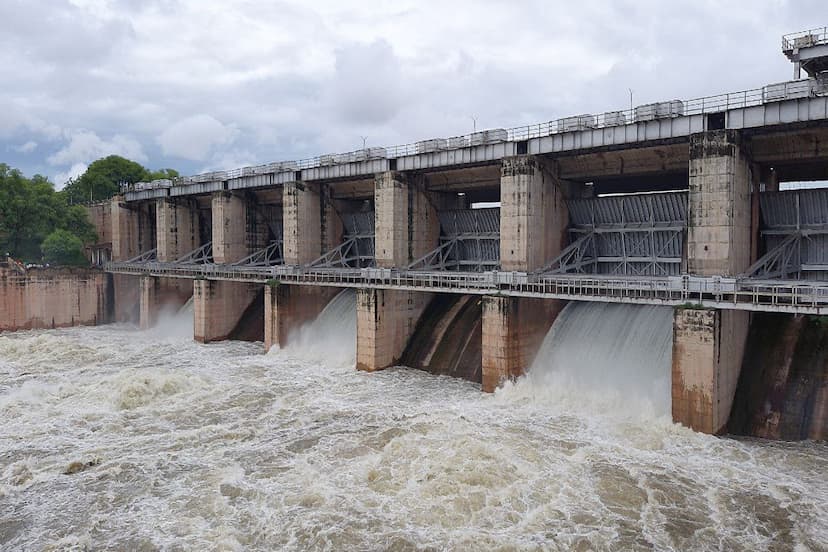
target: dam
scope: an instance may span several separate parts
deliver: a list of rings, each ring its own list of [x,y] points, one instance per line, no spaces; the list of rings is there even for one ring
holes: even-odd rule
[[[202,343],[245,338],[283,348],[346,289],[355,310],[355,366],[368,373],[403,364],[477,381],[487,393],[527,372],[558,316],[573,304],[615,304],[670,312],[670,411],[673,420],[701,432],[716,433],[726,429],[740,377],[752,320],[762,316],[817,317],[828,315],[828,189],[786,189],[785,183],[828,180],[828,76],[823,70],[828,38],[808,32],[785,37],[783,51],[799,68],[796,80],[694,100],[672,100],[597,114],[584,114],[517,128],[493,129],[388,148],[374,148],[125,186],[118,197],[88,207],[101,241],[90,249],[94,262],[110,275],[112,304],[87,315],[91,320],[137,321],[143,329],[155,326],[162,308],[193,302],[193,338]],[[816,382],[808,404],[821,404],[826,384]],[[825,424],[817,421],[813,434],[821,436]]]
[[[86,249],[94,267],[36,267],[0,260],[0,550],[824,550],[828,545],[828,282],[827,278],[828,172],[828,104],[824,78],[828,28],[784,37],[782,52],[794,62],[795,80],[708,98],[676,100],[461,136],[123,186],[119,196],[87,207],[100,239]]]

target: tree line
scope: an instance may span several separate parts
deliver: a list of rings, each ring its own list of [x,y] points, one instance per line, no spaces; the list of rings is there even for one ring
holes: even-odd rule
[[[111,156],[92,162],[84,173],[77,178],[69,181],[62,190],[56,191],[53,184],[46,177],[38,175],[28,178],[20,171],[0,162],[0,256],[7,255],[27,263],[44,263],[52,265],[84,266],[88,264],[84,251],[84,245],[97,242],[97,235],[85,209],[80,203],[107,199],[117,194],[121,183],[133,183],[178,176],[177,171],[170,169],[151,171],[133,161],[117,156]]]

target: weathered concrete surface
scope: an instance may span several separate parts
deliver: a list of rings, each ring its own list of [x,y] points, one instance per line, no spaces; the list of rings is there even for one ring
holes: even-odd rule
[[[269,351],[274,346],[284,347],[288,342],[289,337],[305,324],[314,320],[322,311],[331,299],[337,295],[341,290],[337,288],[327,287],[315,287],[280,284],[275,286],[265,285],[264,296],[265,307],[264,312],[265,325],[264,338],[265,351]]]
[[[401,357],[421,315],[433,295],[428,293],[391,290],[382,290],[370,288],[357,289],[357,342],[356,365],[357,369],[367,371],[376,371],[395,365]]]
[[[178,199],[158,199],[156,205],[157,251],[157,259],[162,262],[173,261],[200,247],[199,232],[199,219],[197,205],[193,200],[185,198]]]
[[[438,215],[425,189],[425,180],[421,178],[408,177],[396,172],[386,172],[377,175],[375,179],[375,256],[377,266],[387,268],[404,267],[439,246],[440,226]]]
[[[482,304],[482,389],[486,392],[492,392],[503,382],[521,376],[533,361],[546,335],[563,305],[561,301],[540,299],[492,296],[484,296]]]
[[[482,326],[481,297],[470,295],[436,294],[422,315],[402,357],[402,365],[425,370],[431,373],[461,378],[478,383],[482,383]]]
[[[237,195],[226,192],[216,192],[212,197],[212,242],[213,256],[216,263],[231,263],[239,260],[247,256],[249,249],[246,239],[246,222],[247,210],[246,201]]]
[[[111,309],[108,276],[101,271],[89,269],[50,268],[31,270],[24,275],[0,268],[0,331],[14,331],[24,329],[50,328],[107,323],[111,318]]]
[[[542,267],[559,254],[567,239],[568,214],[561,182],[537,160],[529,155],[503,159],[501,182],[500,233],[500,253],[502,270],[530,271]]]
[[[284,260],[287,265],[306,265],[341,243],[342,235],[342,222],[329,196],[329,191],[326,186],[314,183],[292,182],[283,186],[283,202]]]
[[[139,325],[142,330],[154,327],[162,310],[167,309],[171,312],[175,312],[188,301],[193,294],[193,281],[188,279],[170,278],[164,278],[149,276],[140,276],[140,285]]]
[[[121,196],[114,196],[111,201],[110,213],[112,250],[112,259],[116,261],[126,261],[156,247],[155,219],[147,205],[133,203],[128,207]]]
[[[743,353],[748,331],[749,314],[743,311],[702,309],[679,309],[674,310],[674,328],[672,374],[672,412],[673,420],[697,431],[710,434],[720,433],[727,423],[740,374]]]
[[[734,131],[712,131],[691,136],[690,153],[687,269],[689,273],[706,276],[720,275],[727,276],[737,275],[749,267],[751,259],[751,186],[752,182],[751,169],[747,158],[742,150],[740,136]]]
[[[727,430],[732,433],[772,439],[798,440],[803,439],[828,439],[828,325],[819,317],[773,313],[755,313],[752,318],[741,374]]]
[[[245,312],[258,293],[260,286],[253,284],[207,280],[195,280],[193,292],[194,320],[194,339],[203,343],[226,340],[230,337]]]
[[[86,207],[89,220],[95,229],[98,239],[97,244],[107,244],[112,242],[112,228],[111,213],[113,202],[107,200],[92,204]]]

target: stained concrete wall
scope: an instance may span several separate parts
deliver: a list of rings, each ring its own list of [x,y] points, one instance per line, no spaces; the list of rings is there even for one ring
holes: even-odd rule
[[[697,431],[713,434],[721,431],[727,423],[739,378],[744,348],[748,333],[749,315],[746,311],[702,309],[675,309],[674,314],[674,329],[672,375],[672,410],[673,420]]]
[[[212,197],[212,245],[214,261],[219,264],[235,262],[247,256],[249,250],[246,238],[246,228],[245,224],[247,212],[246,202],[242,197],[228,192],[216,192]]]
[[[156,205],[157,251],[157,259],[162,262],[173,261],[200,247],[199,217],[197,207],[194,201],[186,198],[179,199],[158,199]]]
[[[112,224],[111,217],[112,201],[103,201],[87,206],[86,208],[89,220],[94,227],[98,238],[97,243],[104,244],[112,242]]]
[[[501,200],[500,215],[500,248],[501,266],[503,270],[531,271],[542,267],[557,256],[565,245],[567,237],[568,216],[562,184],[541,162],[529,155],[503,159],[500,187]]]
[[[110,213],[112,249],[112,260],[117,261],[123,261],[131,259],[156,247],[155,218],[150,212],[146,205],[134,203],[128,206],[121,196],[114,196],[111,201]]]
[[[375,256],[377,266],[387,268],[403,268],[439,246],[440,224],[437,212],[426,191],[424,179],[406,176],[396,172],[386,172],[375,176]]]
[[[248,307],[255,298],[260,289],[260,285],[243,283],[207,280],[195,280],[193,288],[194,322],[194,339],[203,343],[228,339]]]
[[[367,371],[376,371],[395,365],[402,356],[419,319],[432,297],[429,293],[362,288],[357,290],[357,369]]]
[[[109,279],[105,273],[90,269],[51,268],[32,270],[23,275],[0,268],[0,331],[14,331],[23,329],[50,328],[83,325],[93,325],[108,322],[111,317]]]
[[[265,351],[269,351],[274,346],[284,347],[288,343],[288,339],[305,324],[314,321],[331,299],[337,295],[341,290],[337,288],[279,284],[275,286],[265,286],[264,302],[265,332],[264,339]]]
[[[524,374],[534,359],[546,335],[562,307],[562,301],[498,296],[484,296],[482,304],[482,389],[486,392],[492,392],[506,380],[514,379]]]
[[[283,226],[284,240],[283,253],[286,265],[307,265],[341,243],[342,235],[342,222],[329,196],[329,189],[323,185],[313,183],[294,182],[283,185]]]
[[[751,167],[742,148],[740,135],[733,131],[712,131],[691,136],[690,146],[687,255],[687,268],[689,273],[707,276],[717,275],[734,276],[748,268],[751,262],[752,224],[751,192],[752,182]]]

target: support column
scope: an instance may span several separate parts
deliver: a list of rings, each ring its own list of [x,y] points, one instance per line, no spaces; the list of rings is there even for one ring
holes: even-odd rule
[[[747,339],[749,315],[745,311],[705,309],[679,309],[674,310],[674,330],[672,376],[672,416],[674,421],[701,432],[711,434],[719,433],[726,427],[731,409],[741,368],[744,345]]]
[[[500,186],[501,190],[500,249],[501,266],[504,271],[531,271],[542,267],[557,256],[565,244],[568,224],[568,213],[560,181],[533,157],[524,155],[503,159]]]
[[[741,147],[740,135],[733,131],[721,130],[692,135],[690,142],[688,221],[688,272],[695,275],[712,276],[735,276],[750,267],[751,243],[751,167]]]
[[[248,255],[248,245],[246,241],[246,219],[247,213],[246,202],[243,198],[228,192],[215,192],[212,198],[212,247],[214,261],[218,264],[231,263],[239,260]]]
[[[421,315],[431,298],[430,293],[362,288],[357,290],[357,369],[367,371],[376,371],[395,365],[400,359]]]
[[[440,226],[438,215],[427,194],[424,180],[407,178],[400,173],[391,171],[375,175],[375,254],[377,266],[385,268],[402,268],[439,246]]]
[[[110,219],[112,227],[112,261],[124,261],[135,257],[144,252],[142,248],[141,229],[140,212],[136,209],[128,207],[121,196],[116,196],[112,198]]]
[[[196,206],[189,199],[158,199],[156,205],[157,251],[157,260],[163,262],[171,262],[200,247],[199,230],[199,220]]]
[[[159,309],[159,286],[160,288],[159,278],[151,276],[140,276],[140,294],[139,323],[140,329],[145,330],[154,326],[157,322]]]
[[[291,182],[284,185],[283,190],[283,209],[284,257],[286,265],[305,265],[316,259],[325,252],[321,251],[322,233],[322,199],[319,186],[311,183],[297,182]]]
[[[515,379],[523,375],[534,359],[545,337],[562,306],[561,301],[500,296],[484,296],[482,303],[482,391],[492,392],[505,381]]]
[[[244,283],[207,280],[195,280],[193,288],[194,310],[194,340],[204,343],[215,341],[227,340],[236,328],[244,313],[255,298],[260,289],[257,285]]]
[[[288,338],[305,324],[314,321],[332,298],[342,291],[338,288],[278,284],[265,286],[265,331],[264,344],[266,353],[274,346],[284,347],[288,342]]]

